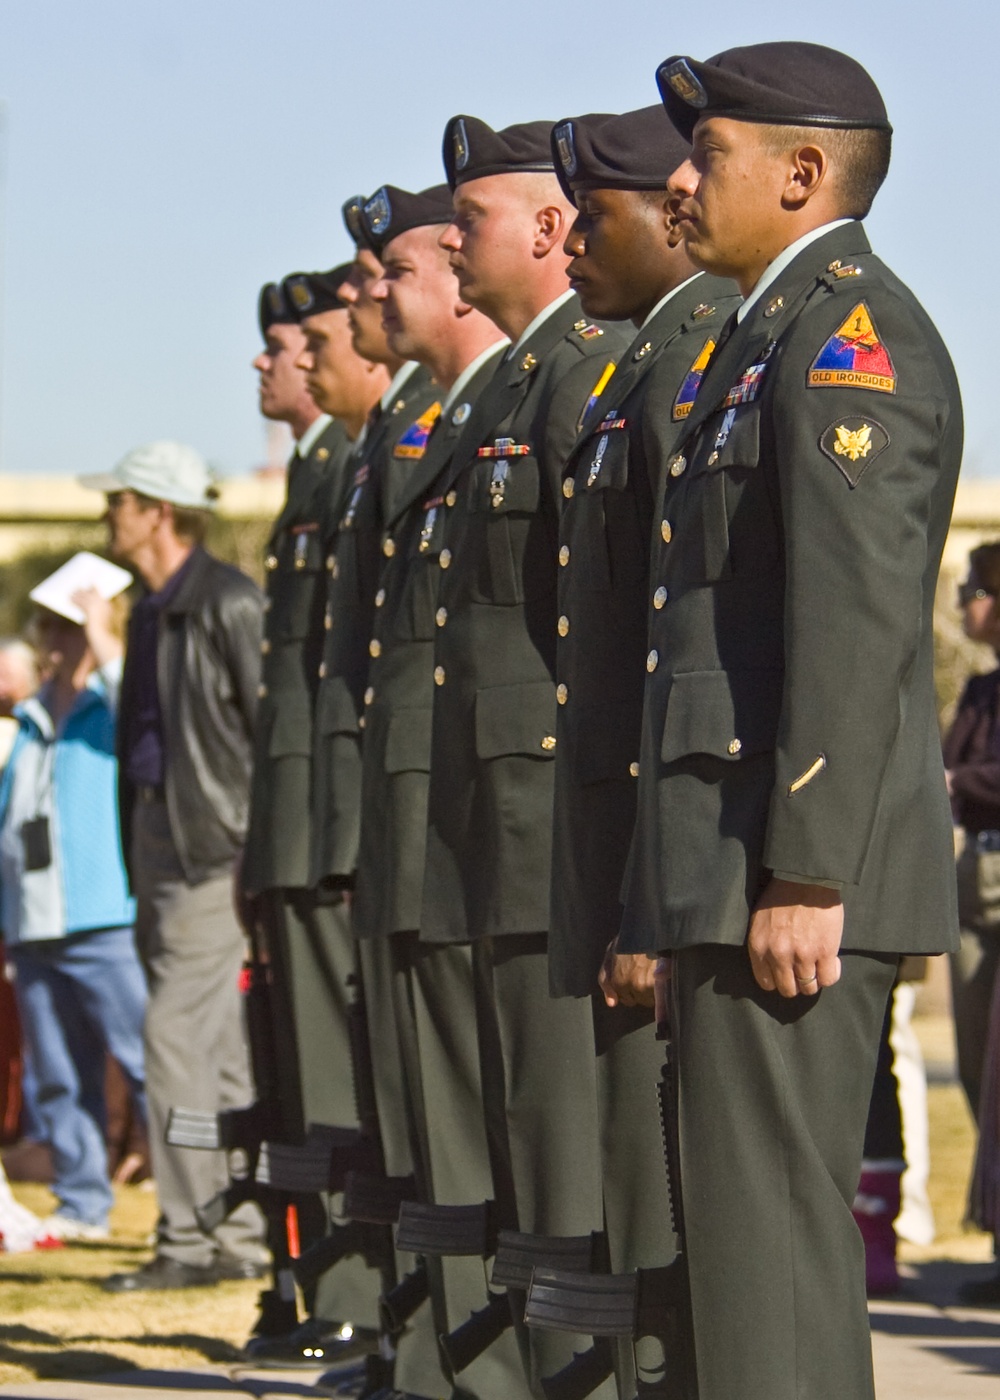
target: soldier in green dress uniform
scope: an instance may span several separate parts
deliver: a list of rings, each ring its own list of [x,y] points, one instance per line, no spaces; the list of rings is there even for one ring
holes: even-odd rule
[[[568,1237],[581,1252],[602,1247],[602,1213],[592,1021],[588,1003],[549,999],[547,961],[555,710],[556,581],[562,470],[588,398],[609,374],[625,341],[618,330],[589,321],[566,283],[563,244],[573,215],[553,171],[549,122],[534,122],[496,131],[475,117],[458,116],[445,129],[444,159],[456,209],[444,238],[463,298],[492,318],[514,343],[467,418],[440,487],[445,509],[437,615],[427,849],[420,931],[425,943],[470,943],[486,1124],[493,1179],[493,1221],[502,1234],[492,1285],[507,1285],[531,1392],[572,1359],[573,1339],[553,1333],[528,1335],[522,1324],[526,1259],[544,1260]],[[460,1026],[474,1013],[457,1001],[452,1012]]]
[[[266,591],[260,711],[251,796],[250,822],[241,875],[244,911],[267,984],[268,1044],[258,1046],[258,1079],[272,1084],[272,1185],[281,1183],[276,1144],[302,1144],[313,1125],[351,1126],[357,1121],[347,1030],[344,952],[350,949],[346,910],[339,896],[318,901],[309,872],[310,824],[309,801],[314,708],[323,635],[325,580],[320,525],[329,500],[343,496],[351,447],[347,429],[366,413],[365,381],[370,367],[352,349],[346,308],[334,294],[349,270],[344,267],[311,278],[295,275],[261,292],[260,317],[266,348],[254,363],[261,376],[261,407],[266,416],[289,422],[298,442],[289,466],[287,499],[271,533],[264,562]],[[355,1257],[322,1274],[304,1290],[310,1318],[289,1335],[263,1335],[250,1341],[246,1353],[258,1364],[313,1363],[317,1352],[341,1360],[371,1347],[377,1335],[377,1281]],[[300,1243],[305,1250],[330,1232],[332,1197],[325,1193],[288,1193],[297,1202]],[[323,331],[333,374],[312,379],[325,413],[310,392],[305,368],[306,338],[300,321],[303,308],[313,313],[312,332]],[[276,1262],[282,1263],[285,1192],[264,1193],[271,1210]],[[294,1279],[279,1268],[276,1291],[294,1311]]]
[[[735,284],[699,271],[689,260],[670,206],[665,180],[690,151],[658,105],[620,115],[592,115],[557,123],[552,136],[557,173],[579,213],[566,241],[570,283],[588,315],[632,322],[638,333],[588,413],[563,475],[558,582],[557,709],[551,925],[549,936],[549,981],[554,996],[593,997],[604,1175],[604,1205],[611,1269],[622,1274],[669,1265],[675,1251],[669,1216],[651,1182],[664,1168],[663,1144],[655,1109],[662,1050],[655,1039],[652,987],[654,959],[644,954],[618,958],[606,945],[619,922],[621,886],[634,823],[647,625],[650,543],[666,462],[692,404],[722,324],[740,302]],[[636,1342],[642,1395],[686,1395],[667,1313],[663,1313],[660,1336]],[[630,1346],[617,1355],[620,1395],[627,1400],[637,1393]],[[608,1003],[595,990],[605,957],[604,982]]]
[[[687,247],[697,265],[737,281],[746,299],[722,335],[672,455],[653,564],[636,835],[619,946],[623,952],[669,952],[679,1092],[683,1205],[700,1400],[871,1400],[873,1391],[862,1240],[851,1216],[883,1014],[901,953],[939,953],[957,945],[951,826],[935,712],[932,667],[932,601],[963,448],[961,404],[953,367],[934,325],[911,293],[872,253],[861,223],[888,168],[891,130],[878,88],[854,59],[811,43],[771,43],[727,51],[703,63],[678,55],[658,69],[665,109],[694,152],[670,178]]]

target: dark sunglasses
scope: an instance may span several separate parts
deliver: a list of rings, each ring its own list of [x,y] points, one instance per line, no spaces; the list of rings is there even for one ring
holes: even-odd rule
[[[979,600],[989,597],[996,597],[996,594],[971,581],[968,581],[958,586],[958,597],[959,605],[963,607],[975,600]]]

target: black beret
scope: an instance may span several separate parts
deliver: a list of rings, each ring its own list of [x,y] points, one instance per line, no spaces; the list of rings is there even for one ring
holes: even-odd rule
[[[450,223],[453,216],[453,208],[450,189],[443,183],[417,193],[412,193],[391,185],[384,185],[364,203],[363,214],[369,244],[379,258],[387,244],[400,234],[414,228],[432,225],[444,225]]]
[[[295,324],[299,318],[289,304],[281,285],[271,282],[261,288],[258,304],[258,318],[261,335],[265,337],[270,327],[275,324]]]
[[[495,132],[485,121],[466,115],[452,117],[446,126],[443,143],[443,158],[448,184],[453,191],[460,183],[487,176],[525,171],[549,172],[554,170],[550,139],[552,122],[539,121],[514,125]]]
[[[346,304],[338,297],[338,290],[352,271],[353,263],[346,263],[325,272],[299,273],[289,275],[282,281],[282,289],[286,299],[295,312],[297,321],[332,310],[344,308]]]
[[[375,251],[370,240],[363,212],[365,201],[365,195],[355,195],[342,204],[342,215],[345,227],[357,250]]]
[[[819,45],[801,42],[772,42],[726,50],[703,63],[684,56],[673,56],[658,67],[656,78],[666,111],[679,132],[690,141],[696,121],[703,115],[721,116],[761,124],[892,130],[880,92],[866,70],[855,60],[838,51]]]
[[[654,105],[620,115],[594,114],[564,120],[551,129],[552,149],[561,186],[571,202],[577,189],[616,188],[629,190],[665,189],[668,177],[689,155],[690,147],[680,136],[668,118],[662,104]]]

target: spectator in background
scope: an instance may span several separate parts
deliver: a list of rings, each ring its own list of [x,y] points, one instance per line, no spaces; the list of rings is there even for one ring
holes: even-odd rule
[[[38,693],[15,709],[19,731],[0,785],[0,921],[13,965],[21,1023],[34,1066],[41,1123],[53,1156],[57,1210],[45,1223],[49,1236],[64,1240],[106,1240],[112,1198],[105,1143],[105,1053],[110,1052],[123,1069],[139,1112],[144,1114],[142,1032],[146,989],[132,936],[133,909],[123,865],[116,804],[115,713],[122,666],[121,628],[114,625],[114,605],[91,592],[78,596],[87,621],[82,625],[56,613],[41,609],[37,623],[40,651],[50,675]]]
[[[245,946],[231,903],[232,868],[245,838],[260,659],[262,596],[250,579],[207,553],[201,542],[216,495],[207,465],[194,449],[162,440],[133,450],[107,475],[81,478],[84,485],[106,493],[110,554],[135,568],[149,591],[133,610],[122,690],[119,742],[122,829],[131,884],[137,900],[136,938],[150,990],[145,1039],[151,1156],[161,1211],[155,1257],[141,1268],[103,1280],[110,1292],[183,1288],[227,1278],[260,1278],[268,1265],[261,1214],[253,1202],[244,1202],[210,1230],[197,1214],[229,1186],[226,1154],[170,1144],[165,1140],[169,1111],[176,1106],[213,1113],[250,1104],[254,1098],[238,984]]]
[[[38,686],[38,665],[34,651],[23,639],[15,637],[0,638],[0,722],[0,770],[5,765],[17,733],[17,723],[13,719],[14,708],[34,693]]]

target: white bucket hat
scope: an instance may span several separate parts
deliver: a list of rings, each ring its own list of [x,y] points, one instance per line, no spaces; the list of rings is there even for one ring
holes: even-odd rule
[[[85,475],[78,478],[79,483],[86,488],[107,494],[129,489],[155,499],[181,506],[208,509],[214,508],[218,495],[209,466],[202,456],[191,447],[170,440],[157,440],[133,449],[120,460],[109,473]]]

